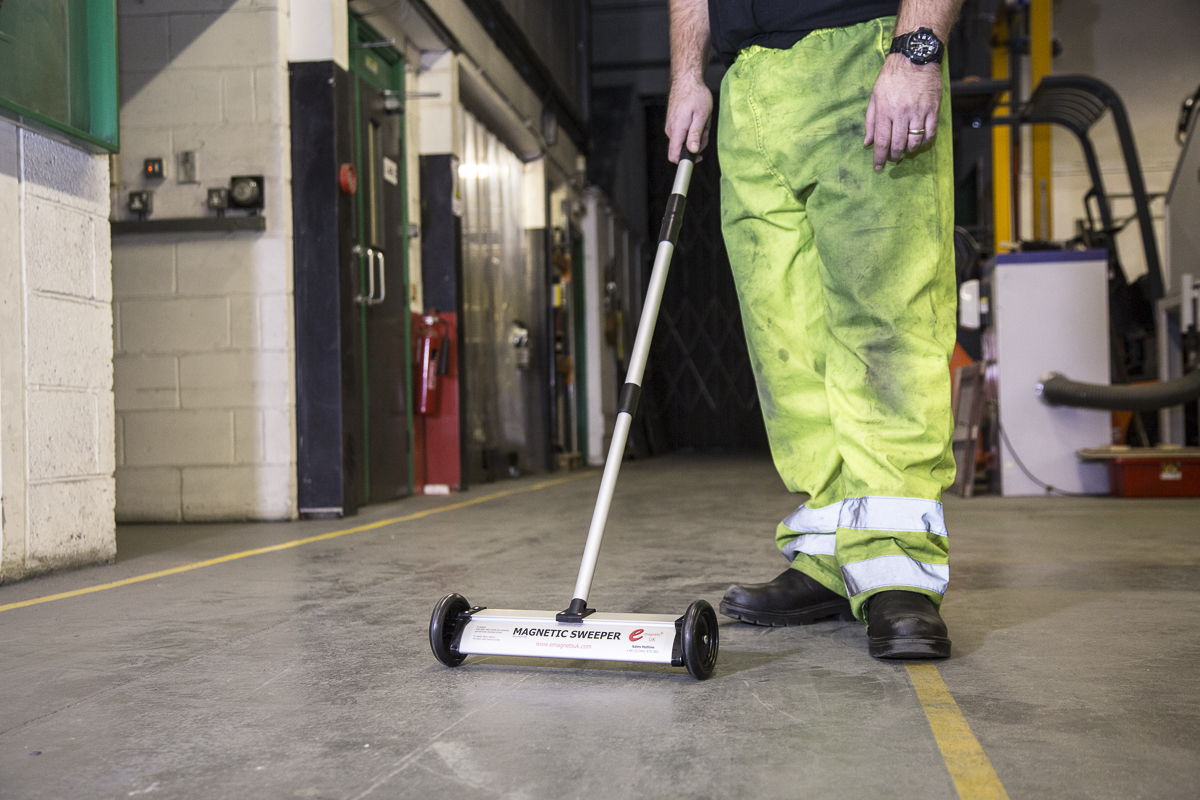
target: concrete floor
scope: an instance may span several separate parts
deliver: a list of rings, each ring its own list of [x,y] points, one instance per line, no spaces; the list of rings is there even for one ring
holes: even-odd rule
[[[599,477],[594,472],[572,481],[384,527],[91,594],[0,612],[0,798],[676,798],[954,798],[957,792],[904,665],[870,660],[861,624],[829,622],[802,628],[760,629],[723,619],[718,674],[704,684],[668,667],[474,657],[453,671],[436,664],[427,645],[428,616],[437,597],[452,590],[491,607],[559,609],[568,601]],[[955,647],[940,673],[1011,798],[1193,798],[1200,781],[1200,501],[947,499],[953,578],[944,609]],[[774,525],[796,505],[764,458],[673,457],[626,465],[591,600],[601,610],[676,613],[698,596],[716,605],[729,582],[770,579],[785,565],[770,543]],[[352,520],[250,525],[132,526],[120,529],[117,564],[0,587],[0,606],[536,484],[530,477],[449,498],[417,498],[371,509]]]

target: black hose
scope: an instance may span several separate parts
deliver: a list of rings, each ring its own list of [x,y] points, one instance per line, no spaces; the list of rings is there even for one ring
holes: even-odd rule
[[[1200,398],[1200,369],[1194,369],[1185,376],[1171,380],[1142,386],[1119,385],[1115,386],[1074,381],[1054,371],[1042,377],[1034,390],[1048,405],[1123,411],[1150,411],[1183,404]]]

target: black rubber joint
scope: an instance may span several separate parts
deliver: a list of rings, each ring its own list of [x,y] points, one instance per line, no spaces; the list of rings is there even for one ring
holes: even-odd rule
[[[681,225],[686,204],[686,199],[683,195],[672,193],[669,198],[659,237],[659,242],[669,241],[672,245],[676,244]]]
[[[623,412],[627,413],[631,416],[635,415],[640,396],[641,387],[636,384],[627,382],[624,385],[619,399],[618,414]]]

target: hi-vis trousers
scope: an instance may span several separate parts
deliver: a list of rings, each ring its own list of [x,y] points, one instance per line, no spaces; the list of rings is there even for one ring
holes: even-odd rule
[[[752,46],[742,52],[723,80],[717,143],[722,175],[723,231],[740,299],[744,327],[775,464],[788,489],[811,497],[777,527],[776,542],[795,567],[849,599],[859,620],[869,596],[891,588],[922,592],[939,605],[948,584],[948,539],[939,497],[954,479],[948,362],[956,337],[956,286],[953,261],[953,190],[949,93],[946,71],[937,136],[925,149],[875,173],[871,148],[863,146],[865,111],[894,32],[894,16],[847,27],[814,31],[788,51]]]

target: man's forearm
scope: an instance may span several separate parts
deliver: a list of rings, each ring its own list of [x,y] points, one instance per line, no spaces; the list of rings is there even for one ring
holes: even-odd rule
[[[672,83],[682,80],[703,82],[708,60],[710,35],[707,0],[670,0],[671,78]]]
[[[708,60],[710,38],[708,8],[708,0],[670,0],[671,84],[665,129],[669,140],[668,159],[676,164],[684,154],[683,147],[697,156],[706,147],[713,105],[711,92],[704,83],[704,75]]]
[[[946,42],[951,29],[958,16],[963,0],[902,0],[895,30],[896,34],[902,34],[914,31],[921,27],[929,27],[942,42]]]

